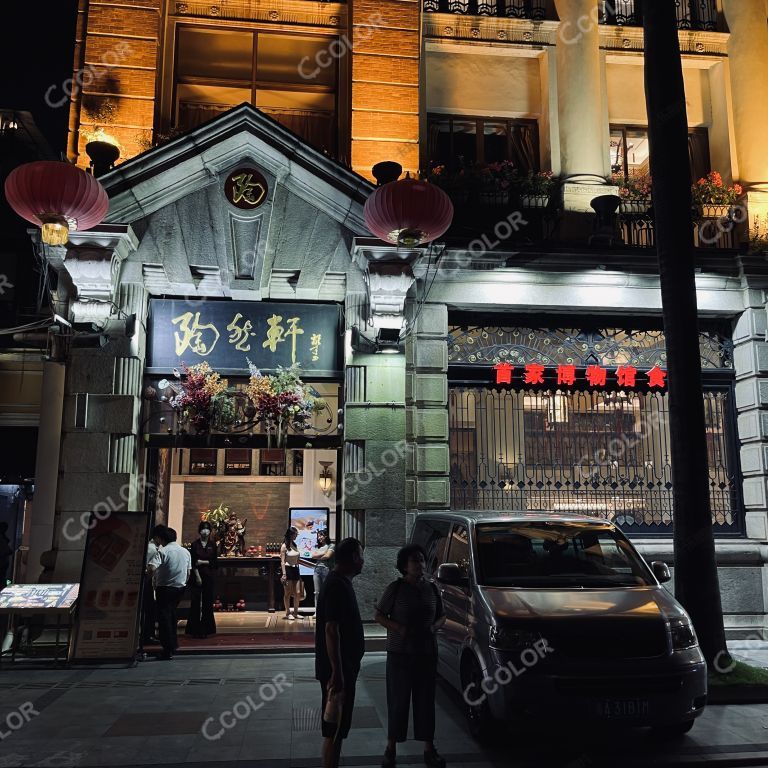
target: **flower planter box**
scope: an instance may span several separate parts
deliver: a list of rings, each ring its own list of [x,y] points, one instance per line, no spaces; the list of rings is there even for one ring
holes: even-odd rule
[[[702,218],[709,219],[716,219],[729,218],[731,213],[731,205],[713,204],[702,204],[700,207]]]
[[[520,204],[523,209],[544,209],[548,207],[550,199],[550,195],[528,195],[524,194],[520,196]]]
[[[650,201],[641,199],[637,200],[625,199],[620,202],[619,210],[621,214],[635,215],[639,215],[647,213],[650,206]]]

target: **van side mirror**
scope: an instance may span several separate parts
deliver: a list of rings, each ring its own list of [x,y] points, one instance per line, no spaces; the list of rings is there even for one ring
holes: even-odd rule
[[[662,561],[655,561],[651,563],[652,571],[659,583],[665,583],[671,581],[671,576],[670,571],[666,563]]]
[[[443,563],[438,568],[436,579],[444,584],[463,587],[467,586],[469,581],[467,576],[463,575],[459,567],[456,563]]]

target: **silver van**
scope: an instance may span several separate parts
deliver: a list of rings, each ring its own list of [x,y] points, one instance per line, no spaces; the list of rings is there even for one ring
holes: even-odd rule
[[[646,563],[625,536],[610,522],[590,517],[543,513],[466,512],[424,513],[417,516],[410,540],[427,551],[427,568],[441,592],[448,620],[438,634],[439,674],[463,694],[470,731],[482,739],[495,719],[510,721],[521,715],[654,727],[669,736],[687,732],[704,709],[707,696],[706,666],[689,616],[662,584],[671,578],[663,562]]]

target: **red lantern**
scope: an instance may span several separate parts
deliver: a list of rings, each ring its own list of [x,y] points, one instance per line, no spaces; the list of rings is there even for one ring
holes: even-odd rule
[[[95,177],[67,162],[51,161],[36,161],[19,166],[10,173],[5,182],[5,195],[10,205],[19,216],[42,228],[42,240],[49,245],[62,245],[67,242],[69,231],[90,229],[100,223],[106,216],[109,206],[109,199],[103,187]]]
[[[387,242],[408,247],[412,247],[435,240],[447,231],[453,219],[453,205],[444,191],[426,182],[409,178],[387,183],[377,188],[367,200],[364,209],[364,216],[367,227],[374,235]]]

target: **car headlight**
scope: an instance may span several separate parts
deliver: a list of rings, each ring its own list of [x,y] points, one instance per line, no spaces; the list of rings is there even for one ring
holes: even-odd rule
[[[490,634],[490,645],[496,648],[503,649],[520,649],[532,647],[536,644],[542,642],[543,638],[540,632],[501,627],[491,627]]]
[[[677,651],[684,650],[698,646],[698,642],[694,628],[689,618],[685,617],[671,618],[669,625],[672,642],[672,650]]]

